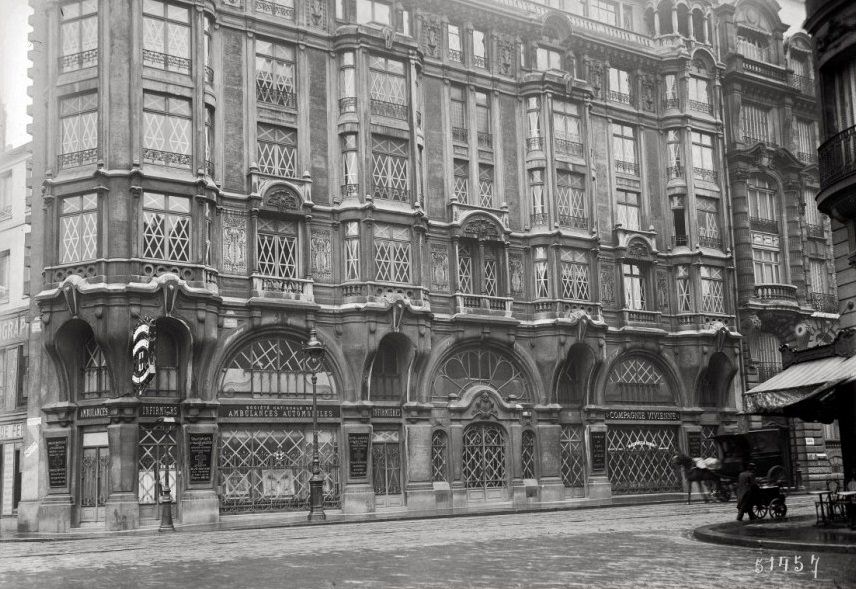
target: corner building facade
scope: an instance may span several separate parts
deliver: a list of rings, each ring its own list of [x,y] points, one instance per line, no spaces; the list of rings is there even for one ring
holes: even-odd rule
[[[668,462],[675,452],[709,456],[714,434],[737,429],[741,389],[741,340],[736,321],[734,245],[724,161],[722,23],[710,3],[653,6],[592,0],[555,6],[519,1],[385,3],[379,0],[49,1],[34,0],[33,35],[42,49],[34,58],[35,131],[34,176],[44,181],[33,232],[44,244],[32,373],[30,417],[41,420],[28,458],[18,527],[51,532],[81,525],[132,528],[154,521],[159,509],[155,480],[169,484],[179,522],[210,522],[235,513],[307,510],[313,394],[300,350],[313,328],[328,350],[318,379],[320,452],[327,508],[355,513],[401,508],[414,512],[460,512],[498,506],[534,507],[630,494],[680,492],[681,478]],[[130,333],[141,317],[155,321],[157,375],[140,396],[131,389]]]

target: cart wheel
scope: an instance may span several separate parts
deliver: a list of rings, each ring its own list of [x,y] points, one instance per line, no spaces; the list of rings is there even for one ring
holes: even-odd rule
[[[771,517],[777,520],[781,520],[784,519],[787,513],[787,507],[784,501],[780,498],[776,498],[771,502],[769,506],[769,510]]]
[[[717,493],[717,497],[719,501],[724,502],[728,502],[731,497],[731,490],[726,486],[722,486]]]
[[[763,519],[767,514],[767,505],[760,504],[756,504],[751,507],[752,513],[755,517],[759,519]]]

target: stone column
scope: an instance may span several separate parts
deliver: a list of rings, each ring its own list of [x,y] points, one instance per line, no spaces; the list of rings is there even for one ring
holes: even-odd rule
[[[449,457],[451,469],[451,481],[452,503],[452,508],[465,508],[467,505],[467,494],[462,472],[463,440],[463,435],[464,425],[455,423],[450,427],[449,444]]]
[[[564,497],[564,486],[561,479],[561,425],[552,423],[539,424],[537,427],[539,480],[539,496],[541,504],[561,501]]]
[[[43,438],[39,454],[39,469],[47,473],[47,479],[40,489],[46,489],[46,494],[37,504],[24,506],[27,511],[23,520],[19,519],[18,527],[20,531],[34,531],[60,533],[69,532],[73,508],[73,500],[71,494],[73,471],[71,467],[73,454],[72,431],[70,424],[75,407],[71,404],[57,403],[44,408],[46,415],[46,426],[43,431]],[[36,522],[26,515],[30,514],[34,506],[37,505]],[[24,454],[26,460],[26,450]]]
[[[139,506],[137,492],[138,476],[137,457],[138,426],[135,420],[130,422],[111,416],[111,424],[107,426],[110,461],[110,493],[105,505],[105,530],[120,530],[139,528]]]
[[[520,424],[512,422],[507,427],[509,434],[509,442],[510,450],[509,454],[510,464],[509,475],[511,487],[511,497],[515,506],[527,506],[530,502],[527,496],[526,482],[523,478],[521,454],[522,454],[522,437],[523,429]],[[537,490],[533,489],[536,495]]]
[[[180,520],[183,524],[212,523],[219,523],[219,481],[216,464],[216,452],[219,428],[215,421],[207,421],[200,423],[186,423],[182,425],[180,438],[177,443],[184,445],[178,452],[178,457],[183,457],[176,470],[185,482],[182,490],[175,485],[171,489],[174,497],[180,497],[180,507],[179,512]],[[187,411],[187,401],[185,401],[185,411]]]
[[[441,498],[442,493],[436,492],[432,483],[432,466],[431,462],[432,442],[432,428],[430,423],[426,421],[421,423],[407,424],[405,428],[407,439],[407,452],[406,456],[407,478],[405,489],[408,511],[434,511],[437,506],[437,498]],[[445,492],[446,506],[451,507],[450,497],[448,484],[446,484]]]

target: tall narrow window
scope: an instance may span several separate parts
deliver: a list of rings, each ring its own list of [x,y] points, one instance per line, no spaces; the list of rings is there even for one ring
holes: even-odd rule
[[[765,35],[758,34],[754,34],[745,29],[739,29],[737,39],[737,52],[752,60],[764,62],[770,62],[771,55],[769,42]]]
[[[94,66],[98,64],[98,17],[97,12],[98,4],[97,0],[78,0],[62,4],[60,8],[60,18],[61,54],[59,62],[59,72],[66,72]]]
[[[589,7],[589,18],[614,26],[619,26],[619,12],[618,3],[608,0],[591,0]]]
[[[60,240],[60,253],[59,260],[60,264],[72,263],[95,259],[97,250],[97,194],[86,194],[85,195],[65,197],[60,202],[59,236]]]
[[[454,160],[453,193],[458,203],[470,204],[469,199],[469,163],[465,160]]]
[[[819,311],[833,313],[838,313],[835,297],[831,292],[830,287],[829,272],[826,260],[815,258],[809,258],[808,262],[809,278],[809,296],[811,304]]]
[[[565,299],[589,301],[591,296],[589,277],[589,267],[587,255],[584,251],[575,250],[564,248],[561,251],[561,277],[562,297]]]
[[[700,112],[708,113],[712,113],[712,108],[708,83],[707,79],[692,76],[688,78],[689,90],[689,105],[690,109]]]
[[[535,57],[536,69],[542,71],[553,69],[558,70],[563,70],[562,55],[559,51],[543,47],[537,47]]]
[[[461,244],[458,249],[458,290],[463,293],[469,294],[473,294],[473,257],[469,245],[465,244]]]
[[[143,162],[190,169],[191,166],[192,140],[191,130],[192,124],[190,100],[144,91],[143,114],[144,135],[143,140]]]
[[[637,158],[635,132],[634,128],[629,126],[618,123],[612,123],[613,150],[613,156],[617,171],[634,175],[639,175],[639,166]]]
[[[297,176],[297,139],[295,130],[273,125],[258,123],[257,128],[257,152],[259,171],[264,174],[292,178]]]
[[[448,56],[449,61],[460,63],[462,63],[463,59],[460,29],[458,25],[449,24],[447,28]]]
[[[522,434],[521,451],[521,471],[523,479],[535,479],[536,475],[536,437],[534,432],[530,430],[524,430]]]
[[[494,167],[486,164],[479,164],[479,203],[482,207],[491,208],[495,207],[494,186]]]
[[[549,268],[547,256],[547,248],[543,247],[536,247],[534,255],[534,266],[535,288],[536,298],[548,298],[550,293],[549,288]]]
[[[167,260],[178,262],[190,262],[191,235],[190,198],[182,196],[168,195],[145,192],[143,199],[143,257],[147,258]]]
[[[211,86],[214,82],[213,59],[213,45],[212,38],[213,18],[207,14],[203,17],[203,51],[205,75],[205,82]]]
[[[412,239],[408,228],[378,223],[374,226],[374,234],[376,279],[383,282],[404,283],[410,283],[411,251],[411,245]]]
[[[390,3],[384,2],[377,0],[356,0],[356,6],[357,22],[361,24],[377,24],[387,26],[392,26],[392,9]]]
[[[488,94],[484,92],[479,91],[475,92],[476,104],[477,140],[479,148],[486,149],[492,149],[493,145],[493,140],[491,120],[491,107]]]
[[[295,61],[294,48],[289,46],[269,42],[257,39],[255,60],[256,68],[256,97],[258,102],[292,109],[296,109]]]
[[[619,189],[618,188],[617,193],[616,222],[621,225],[626,229],[639,231],[641,228],[640,201],[640,193]]]
[[[486,38],[486,34],[482,31],[474,29],[472,33],[473,49],[473,66],[484,69],[487,69],[489,65],[487,51]]]
[[[673,217],[673,221],[675,233],[675,246],[684,246],[688,245],[686,225],[686,220],[685,195],[673,195],[669,197]]]
[[[557,205],[558,219],[560,226],[582,229],[588,229],[588,221],[586,212],[584,182],[583,177],[565,170],[557,170]]]
[[[339,105],[339,109],[340,113],[347,113],[356,112],[356,86],[355,63],[355,53],[352,51],[346,51],[341,56],[341,63],[339,73],[339,90],[340,94]]]
[[[453,85],[450,89],[450,113],[452,137],[453,141],[464,143],[468,142],[466,96],[466,92],[462,86]]]
[[[445,432],[441,430],[435,430],[432,434],[432,449],[431,453],[432,469],[432,482],[444,482],[448,481],[448,438]]]
[[[688,313],[692,312],[692,302],[691,285],[689,273],[689,266],[685,265],[680,265],[676,267],[676,282],[678,309],[678,313]]]
[[[750,209],[750,220],[754,225],[761,224],[765,227],[758,227],[763,230],[775,233],[778,233],[778,216],[777,196],[774,184],[765,177],[753,176],[749,178],[747,186],[747,192]]]
[[[360,280],[360,250],[359,227],[359,222],[355,221],[349,221],[345,223],[345,258],[346,280]]]
[[[357,147],[357,135],[353,133],[348,133],[341,136],[342,158],[342,177],[344,183],[342,187],[342,196],[345,198],[357,196],[359,184],[359,163]]]
[[[805,219],[807,226],[808,236],[821,238],[825,237],[824,215],[822,217],[816,205],[815,194],[819,191],[815,188],[806,186],[803,190],[803,201],[805,205]]]
[[[743,138],[743,141],[749,143],[761,142],[770,143],[775,143],[774,137],[772,131],[771,116],[771,109],[763,106],[750,104],[745,102],[741,104],[740,113],[740,119]]]
[[[635,310],[646,310],[646,292],[645,277],[639,265],[626,263],[622,264],[623,272],[623,279],[625,303],[625,308]]]
[[[719,201],[716,199],[697,196],[696,201],[698,213],[698,222],[699,244],[704,247],[722,249],[722,241],[720,227],[720,222]]]
[[[104,395],[110,391],[110,382],[106,358],[102,350],[93,338],[88,341],[84,344],[85,353],[85,357],[83,369],[83,384],[82,397],[85,399],[92,398],[96,398]]]
[[[717,313],[721,314],[725,313],[724,298],[724,290],[723,269],[718,267],[708,266],[701,266],[702,306],[701,312],[706,313]]]
[[[668,160],[667,177],[671,179],[683,177],[683,171],[682,162],[683,158],[681,141],[680,136],[680,131],[676,129],[667,130],[666,139],[667,154]]]
[[[495,253],[492,249],[485,249],[482,264],[482,293],[487,296],[496,297],[498,294],[498,270],[497,261]]]
[[[780,239],[778,235],[772,235],[753,231],[751,233],[753,245],[752,249],[755,280],[755,284],[768,284],[772,283],[776,284],[781,283],[781,252]]]
[[[666,109],[676,109],[680,108],[680,102],[679,98],[677,78],[675,74],[668,74],[664,76],[664,88],[665,92],[664,97],[665,105]]]
[[[816,123],[808,119],[795,118],[793,129],[798,159],[808,164],[813,163],[817,161],[817,150],[818,144],[817,140]]]
[[[189,74],[191,70],[190,39],[190,9],[155,0],[144,0],[143,5],[143,64],[165,70]]]
[[[299,258],[298,243],[298,231],[296,223],[277,221],[260,217],[258,223],[256,246],[257,268],[258,273],[265,277],[283,279],[293,279],[298,278],[298,262]]]
[[[408,144],[406,140],[376,135],[372,135],[372,156],[373,160],[372,181],[374,198],[404,202],[409,202],[408,159]]]
[[[205,166],[206,174],[210,177],[214,177],[215,173],[214,158],[215,124],[214,109],[211,105],[205,105]]]
[[[631,100],[631,83],[630,72],[612,67],[609,70],[607,98],[612,101],[621,103],[630,104]]]
[[[529,171],[529,180],[530,200],[532,208],[532,214],[531,221],[533,225],[541,225],[547,223],[547,215],[545,205],[544,182],[544,169],[535,169]]]
[[[95,163],[98,158],[98,95],[96,91],[60,99],[60,153],[57,166],[61,169],[81,166]]]
[[[540,98],[536,96],[526,98],[527,110],[527,124],[528,128],[527,147],[529,151],[539,150],[543,149],[543,138],[540,119]]]
[[[408,120],[406,79],[404,63],[399,61],[377,56],[370,56],[370,82],[371,114],[402,120]]]
[[[556,100],[553,104],[554,145],[557,153],[562,154],[583,157],[583,148],[580,116],[577,104]]]
[[[697,180],[715,183],[719,178],[714,166],[713,139],[711,135],[694,131],[691,133],[692,141],[693,169],[693,177]]]

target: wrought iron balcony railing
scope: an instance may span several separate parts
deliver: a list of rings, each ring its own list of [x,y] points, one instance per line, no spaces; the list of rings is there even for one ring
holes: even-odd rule
[[[680,109],[680,99],[677,97],[670,97],[664,99],[664,109]]]
[[[357,108],[357,97],[345,97],[339,99],[339,114],[351,113],[355,113]]]
[[[820,182],[822,189],[847,176],[856,173],[856,125],[855,125],[838,133],[823,143],[818,149]]]
[[[98,65],[98,48],[59,57],[59,68],[61,73],[92,67]]]
[[[529,137],[526,139],[527,151],[538,151],[543,150],[544,142],[543,137]]]
[[[372,194],[375,199],[391,200],[405,203],[409,202],[409,190],[403,186],[374,184]]]
[[[818,160],[817,153],[803,152],[797,152],[797,158],[804,163],[808,164],[812,164],[817,163]]]
[[[815,94],[815,82],[812,77],[795,74],[791,74],[791,81],[790,79],[791,86],[799,90],[803,93],[813,95]]]
[[[687,236],[672,236],[672,244],[674,247],[681,246],[688,246],[688,240]]]
[[[714,249],[722,249],[723,242],[721,238],[719,237],[700,235],[698,239],[701,246]]]
[[[448,60],[452,62],[462,63],[463,60],[462,51],[458,50],[450,49],[448,51]]]
[[[173,167],[190,168],[191,164],[191,155],[172,152],[168,152],[149,148],[143,148],[143,161],[146,163],[151,163]]]
[[[204,67],[205,78],[205,82],[209,85],[213,85],[214,81],[214,71],[209,65]]]
[[[206,160],[205,163],[205,167],[206,175],[212,178],[215,176],[215,166],[214,162],[210,160]]]
[[[395,103],[372,98],[370,103],[372,115],[381,116],[394,119],[402,120],[406,121],[408,118],[409,109],[407,104]]]
[[[750,227],[753,229],[770,233],[779,233],[779,221],[774,219],[770,219],[750,216]]]
[[[712,170],[704,168],[697,167],[693,167],[693,176],[695,179],[713,183],[717,183],[718,179],[718,173],[716,170]]]
[[[782,371],[782,367],[780,363],[774,362],[756,362],[754,363],[758,373],[758,379],[760,383],[768,380]]]
[[[534,213],[530,215],[530,221],[532,226],[540,226],[547,225],[549,221],[549,215],[546,213]]]
[[[824,239],[826,236],[825,227],[821,224],[807,224],[807,236],[813,238]]]
[[[638,176],[639,174],[639,164],[636,162],[631,162],[619,160],[614,160],[616,170],[622,172]]]
[[[583,157],[583,145],[581,142],[559,138],[555,138],[554,141],[554,147],[557,153],[580,157]]]
[[[683,178],[684,172],[682,166],[678,165],[670,166],[666,169],[668,179],[672,179]]]
[[[191,59],[163,53],[147,49],[143,49],[143,63],[146,65],[169,71],[174,71],[182,73],[189,74],[191,70]]]
[[[631,104],[631,95],[628,93],[619,92],[609,90],[606,94],[609,101],[627,104]]]
[[[489,65],[488,59],[484,56],[474,55],[473,58],[473,66],[483,69],[488,69]]]
[[[711,104],[707,102],[693,100],[689,100],[688,102],[690,110],[706,113],[712,113],[713,108]]]
[[[589,220],[586,216],[582,215],[559,214],[558,219],[560,227],[571,228],[589,230]]]
[[[350,183],[348,184],[343,184],[341,187],[341,196],[344,198],[356,198],[358,195],[359,185],[355,183]]]
[[[256,0],[256,11],[278,17],[293,21],[295,16],[295,11],[293,6],[286,6],[270,0]]]
[[[98,147],[74,152],[61,154],[57,156],[57,163],[58,169],[64,169],[83,166],[96,163],[98,156]]]
[[[452,127],[452,140],[456,142],[463,143],[468,143],[468,129],[463,127]]]

